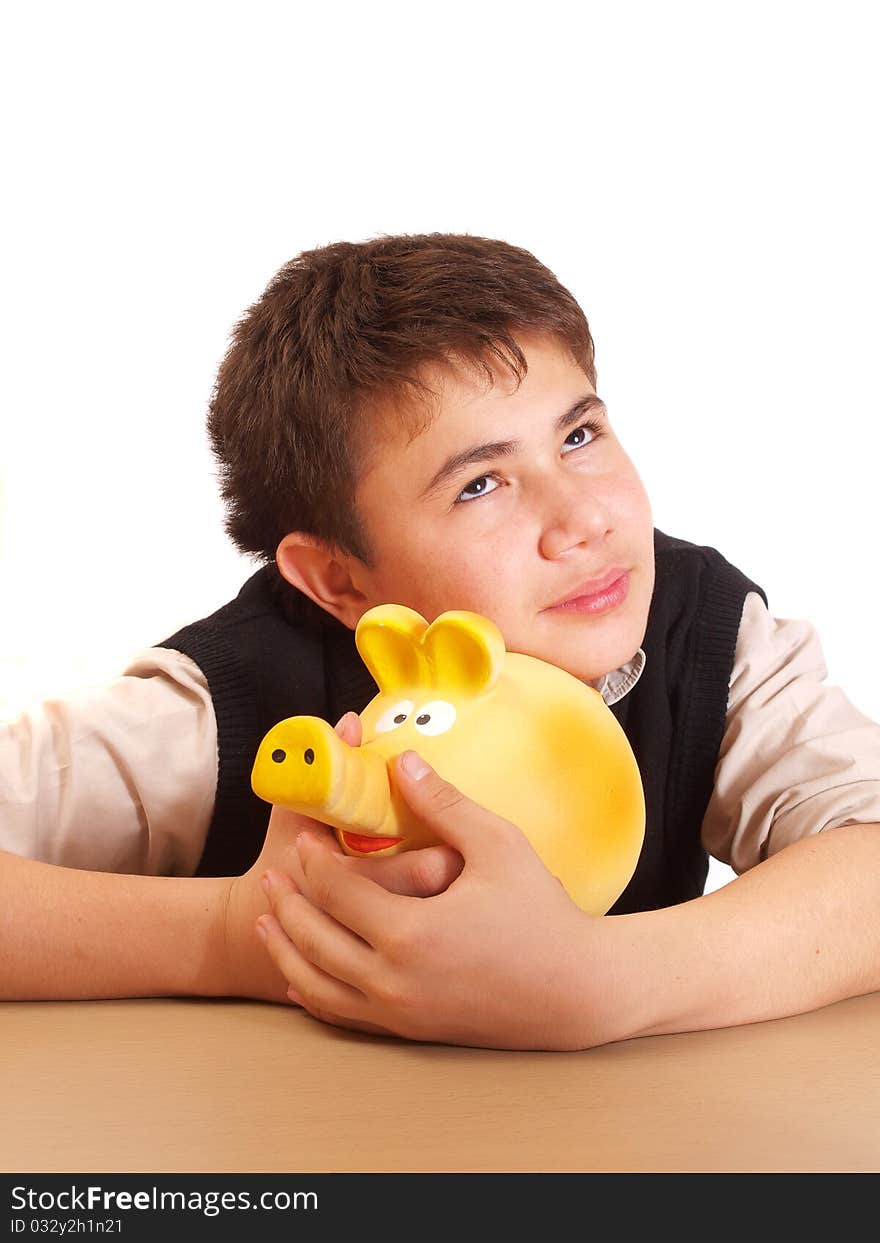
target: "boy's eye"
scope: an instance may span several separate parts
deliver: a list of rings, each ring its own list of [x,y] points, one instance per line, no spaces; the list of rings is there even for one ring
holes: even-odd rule
[[[486,495],[490,492],[495,490],[495,487],[489,488],[486,485],[492,482],[491,476],[480,476],[467,485],[459,494],[457,500],[463,500],[467,501],[479,496]],[[472,493],[472,496],[468,496],[467,493]]]
[[[583,445],[588,444],[602,436],[602,426],[594,419],[588,419],[586,423],[581,424],[566,436],[566,445],[571,449],[580,449]],[[584,436],[589,430],[590,440]],[[567,448],[563,444],[563,451]]]
[[[567,435],[563,449],[563,453],[567,455],[568,450],[581,448],[600,438],[604,434],[599,420],[588,420]],[[458,495],[455,503],[468,502],[490,493],[498,487],[490,474],[474,478]],[[492,482],[491,488],[486,486]]]

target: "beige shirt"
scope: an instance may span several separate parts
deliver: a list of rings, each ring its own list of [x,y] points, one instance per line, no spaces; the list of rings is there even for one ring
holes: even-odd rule
[[[212,815],[217,773],[217,733],[212,701],[200,668],[187,656],[164,648],[139,652],[120,677],[105,685],[37,703],[12,722],[0,723],[0,849],[69,867],[120,872],[191,875],[198,864]],[[850,822],[880,822],[880,726],[859,712],[839,688],[823,684],[827,671],[818,636],[809,622],[772,618],[759,594],[747,594],[733,663],[726,725],[712,794],[701,830],[705,850],[740,873],[799,838]],[[629,693],[645,667],[645,655],[641,648],[632,661],[593,683],[610,705]]]

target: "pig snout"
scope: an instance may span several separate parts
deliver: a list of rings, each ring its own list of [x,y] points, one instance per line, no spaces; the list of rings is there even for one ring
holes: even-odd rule
[[[368,833],[379,833],[385,826],[389,816],[391,803],[390,783],[385,760],[367,748],[350,746],[321,718],[300,716],[280,722],[264,738],[255,760],[252,777],[253,790],[263,799],[339,827],[355,824]]]

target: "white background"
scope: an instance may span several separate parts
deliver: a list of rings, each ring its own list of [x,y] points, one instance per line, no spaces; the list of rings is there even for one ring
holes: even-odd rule
[[[5,18],[0,65],[3,116],[2,339],[2,487],[0,715],[11,716],[33,699],[113,677],[133,653],[228,600],[253,567],[227,544],[202,423],[229,329],[284,261],[315,245],[399,232],[456,231],[502,238],[532,250],[582,302],[596,339],[599,389],[652,497],[656,525],[672,534],[715,546],[765,588],[777,616],[810,618],[822,636],[830,676],[866,714],[880,717],[880,673],[876,662],[878,390],[878,49],[872,3],[447,3],[442,5],[233,3],[80,3],[30,3]]]

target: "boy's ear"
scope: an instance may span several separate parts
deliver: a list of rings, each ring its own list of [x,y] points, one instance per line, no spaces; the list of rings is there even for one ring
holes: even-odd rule
[[[347,559],[338,558],[330,547],[312,535],[299,532],[286,534],[276,549],[276,563],[281,574],[289,583],[312,599],[316,604],[353,630],[366,608],[366,597],[353,584],[347,565]]]

